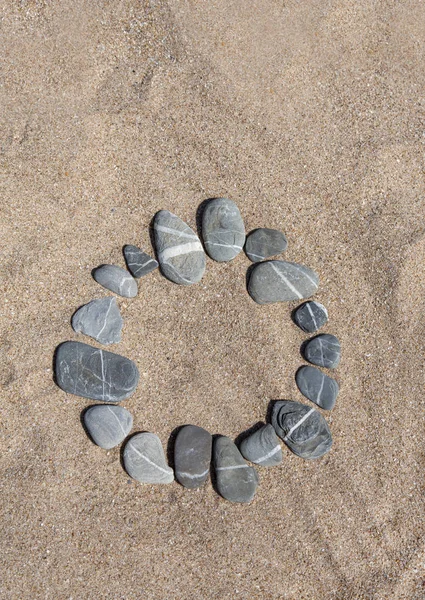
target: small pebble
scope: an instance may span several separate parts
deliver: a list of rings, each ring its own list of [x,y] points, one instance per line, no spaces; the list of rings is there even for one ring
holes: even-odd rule
[[[157,484],[168,484],[174,482],[174,474],[172,469],[167,465],[163,448],[159,437],[155,434],[143,432],[134,435],[126,444],[124,449],[123,458],[124,466],[127,473],[134,479],[142,483]]]
[[[148,274],[157,268],[158,268],[158,262],[146,253],[137,247],[132,245],[125,245],[123,251],[127,266],[127,267],[134,278],[140,278]]]
[[[226,262],[235,258],[241,251],[245,242],[245,227],[239,210],[236,204],[232,201],[226,198],[217,198],[208,201],[202,215],[202,236],[206,251],[213,260],[220,262]]]
[[[340,361],[341,355],[341,349],[340,344],[337,338],[330,334],[320,334],[307,342],[304,349],[304,355],[307,361],[315,365],[331,369],[333,369],[337,367]]]
[[[242,441],[240,445],[240,451],[244,458],[256,464],[267,467],[279,464],[282,460],[282,450],[278,438],[272,425],[268,424],[256,431]]]
[[[296,324],[304,331],[308,333],[313,333],[319,330],[322,326],[326,324],[328,320],[328,313],[326,307],[319,303],[314,301],[308,301],[297,308],[294,317]]]
[[[221,436],[215,439],[213,451],[214,455],[214,464],[218,491],[223,497],[231,502],[248,503],[253,499],[258,485],[258,476],[256,470],[246,463],[236,446],[230,438]]]
[[[123,320],[114,297],[108,297],[94,300],[83,306],[76,311],[72,318],[72,326],[75,332],[82,333],[95,339],[102,344],[106,345],[121,342],[121,333],[123,325]]]
[[[118,406],[97,405],[89,408],[84,414],[84,423],[90,436],[95,444],[105,449],[110,449],[121,443],[129,433],[132,427],[133,419],[129,411],[122,407]]]
[[[95,281],[107,289],[121,296],[129,298],[135,297],[137,295],[138,289],[137,283],[127,270],[115,265],[102,265],[96,269],[93,275]]]
[[[174,450],[175,476],[177,480],[186,488],[198,488],[208,479],[210,468],[212,445],[212,437],[210,433],[203,428],[192,425],[188,425],[180,429],[176,437]]]
[[[333,379],[329,377],[317,368],[309,366],[303,366],[296,372],[296,383],[301,393],[310,400],[325,410],[330,410],[334,407],[339,390],[338,383]]]
[[[251,232],[247,237],[245,247],[245,251],[249,259],[253,262],[258,262],[281,253],[286,250],[287,244],[287,240],[285,236],[281,231],[265,228],[260,228]]]
[[[248,285],[248,291],[254,301],[260,304],[265,304],[279,302],[283,302],[302,299],[313,295],[318,289],[319,278],[317,274],[307,267],[294,263],[276,260],[256,264],[253,266]]]

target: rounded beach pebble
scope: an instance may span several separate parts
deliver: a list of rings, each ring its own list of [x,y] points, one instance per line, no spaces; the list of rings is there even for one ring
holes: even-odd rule
[[[118,406],[97,405],[89,408],[84,414],[84,423],[87,430],[94,443],[105,449],[110,449],[121,443],[129,433],[132,427],[133,421],[132,415],[125,408]]]
[[[333,379],[325,374],[317,368],[309,366],[303,366],[296,372],[296,383],[301,393],[310,400],[325,410],[330,410],[334,407],[339,391],[338,383]]]
[[[308,333],[313,333],[319,330],[328,320],[328,313],[326,307],[319,303],[314,301],[308,301],[297,308],[294,315],[295,323],[304,331]]]
[[[268,424],[262,427],[243,440],[240,445],[240,451],[244,458],[256,464],[267,467],[279,464],[282,460],[282,450],[278,438],[272,425]]]
[[[136,434],[127,442],[124,449],[123,458],[125,469],[131,477],[142,483],[157,484],[168,484],[174,482],[174,474],[172,469],[167,465],[163,448],[160,440],[157,435],[145,432]]]
[[[157,268],[158,268],[158,262],[153,258],[134,245],[125,245],[123,251],[127,266],[127,267],[134,278],[140,278],[148,274]]]
[[[235,258],[241,251],[245,242],[245,227],[239,210],[236,204],[232,201],[226,198],[217,198],[208,201],[202,215],[202,236],[206,251],[213,260],[220,262],[226,262]]]
[[[258,485],[258,476],[256,470],[247,464],[236,446],[230,438],[221,436],[215,439],[213,452],[217,486],[219,493],[226,499],[231,502],[240,503],[248,503],[253,499]]]
[[[106,345],[121,342],[121,333],[123,325],[123,320],[114,297],[108,297],[106,298],[96,299],[81,307],[75,312],[72,318],[72,328],[78,333],[82,333],[95,339],[102,344]]]
[[[175,477],[185,488],[195,488],[199,487],[208,479],[210,468],[212,445],[212,437],[210,433],[203,428],[192,425],[183,426],[178,433],[175,441],[174,456]]]
[[[129,298],[136,297],[138,290],[137,283],[127,270],[115,265],[102,265],[95,270],[93,276],[95,281],[107,289],[121,296]]]
[[[285,236],[281,231],[265,228],[260,228],[251,232],[247,237],[245,247],[245,251],[249,259],[253,262],[258,262],[281,253],[286,250],[287,244],[287,240]]]
[[[341,355],[341,347],[338,339],[334,336],[330,334],[320,334],[307,342],[304,349],[304,355],[307,361],[315,365],[331,369],[333,369],[337,367],[340,361]]]
[[[305,266],[290,262],[275,260],[259,263],[253,266],[248,285],[248,291],[253,300],[259,304],[265,304],[279,302],[283,302],[302,299],[313,295],[318,290],[319,277],[314,271]]]

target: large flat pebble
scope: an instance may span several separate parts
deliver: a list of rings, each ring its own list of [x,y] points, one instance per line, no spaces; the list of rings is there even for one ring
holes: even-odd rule
[[[268,424],[262,427],[243,440],[240,445],[240,451],[244,458],[258,465],[267,467],[279,464],[282,460],[282,450],[278,438],[272,425]]]
[[[174,482],[174,474],[172,469],[167,465],[163,448],[160,439],[154,434],[145,432],[136,434],[127,442],[124,449],[123,458],[125,469],[131,477],[142,483],[157,484],[168,484]]]
[[[211,258],[219,262],[225,262],[234,259],[241,251],[245,242],[245,227],[238,207],[233,201],[226,198],[218,198],[208,201],[202,215],[202,236],[206,251]]]
[[[213,450],[215,472],[218,491],[224,498],[231,502],[244,503],[250,502],[254,497],[258,484],[258,476],[256,470],[246,463],[235,444],[227,437],[221,436],[215,439]]]
[[[319,278],[317,274],[307,267],[294,263],[283,261],[274,260],[260,263],[253,266],[248,285],[248,292],[257,304],[265,304],[279,302],[283,302],[306,298],[313,295],[318,289]]]
[[[339,390],[338,383],[333,379],[329,377],[317,368],[309,366],[303,366],[296,372],[296,383],[301,393],[310,400],[325,410],[330,410],[334,407]]]
[[[121,296],[129,298],[135,297],[138,292],[138,288],[137,283],[127,270],[115,265],[102,265],[95,270],[93,276],[98,283],[107,289]]]
[[[287,244],[287,240],[285,236],[281,231],[267,228],[260,228],[251,232],[247,237],[245,247],[245,251],[249,259],[253,262],[258,262],[281,253],[286,250]]]
[[[106,345],[121,342],[121,333],[123,325],[123,320],[114,297],[95,299],[77,310],[72,317],[72,328],[78,333],[82,333],[95,339],[100,343]]]
[[[203,428],[192,425],[188,425],[181,428],[176,437],[174,451],[175,475],[177,480],[186,488],[196,488],[201,486],[209,477],[212,448],[212,437],[210,433]]]
[[[121,443],[129,433],[132,427],[133,421],[132,415],[123,407],[112,405],[98,405],[89,408],[84,414],[84,423],[87,430],[94,443],[105,449],[110,449]]]
[[[331,369],[333,369],[337,367],[340,361],[341,355],[341,347],[338,339],[334,336],[330,334],[320,334],[307,342],[304,349],[304,355],[307,361],[315,365]]]
[[[294,315],[294,319],[297,325],[304,331],[308,333],[313,333],[320,329],[328,320],[328,312],[324,305],[314,301],[308,301],[297,308]]]
[[[158,268],[158,262],[146,253],[134,245],[125,245],[123,251],[127,266],[127,267],[134,278],[140,278],[148,274],[157,268]]]

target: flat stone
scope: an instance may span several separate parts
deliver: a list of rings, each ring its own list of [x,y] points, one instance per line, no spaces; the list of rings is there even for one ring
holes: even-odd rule
[[[107,289],[121,296],[131,298],[136,296],[138,291],[137,283],[127,270],[115,265],[102,265],[96,269],[93,275],[95,281]]]
[[[239,210],[236,204],[232,201],[226,198],[217,198],[212,200],[208,201],[202,215],[202,236],[206,250],[209,256],[216,261],[221,262],[229,261],[235,258],[241,251],[245,242],[245,227]]]
[[[208,479],[210,467],[212,448],[212,437],[210,433],[203,428],[192,425],[186,425],[178,433],[176,438],[174,451],[175,475],[177,480],[186,488],[198,488]]]
[[[329,377],[317,368],[308,366],[303,366],[296,372],[296,383],[301,393],[310,400],[325,410],[330,410],[334,407],[336,399],[338,395],[339,389],[338,383],[333,379]]]
[[[324,305],[314,301],[308,301],[297,308],[294,315],[294,319],[297,325],[304,331],[308,333],[314,333],[327,323],[328,319],[328,312]]]
[[[154,231],[156,251],[161,270],[164,276],[175,283],[183,285],[190,285],[199,282],[204,275],[206,264],[206,256],[199,238],[192,229],[177,216],[166,210],[161,210],[154,216]]]
[[[127,442],[124,449],[123,458],[125,469],[131,477],[142,483],[157,484],[168,484],[174,482],[174,474],[172,469],[167,465],[163,448],[160,440],[157,435],[145,432],[136,434]]]
[[[334,336],[330,334],[320,334],[307,342],[304,349],[304,355],[307,361],[315,365],[332,369],[336,368],[340,362],[341,354],[341,347],[338,339]]]
[[[315,459],[319,458],[328,452],[332,445],[332,436],[328,424],[322,415],[315,409],[297,402],[289,401],[276,401],[273,407],[271,422],[278,436],[282,439],[292,452],[301,457],[307,459]]]
[[[248,285],[248,291],[253,300],[259,304],[266,304],[278,302],[283,302],[302,299],[313,295],[318,289],[319,278],[317,274],[307,267],[291,262],[274,260],[260,263],[253,266]]]
[[[245,247],[245,251],[249,259],[253,262],[258,262],[281,253],[286,250],[287,244],[287,240],[284,234],[280,231],[267,228],[260,228],[251,232],[247,237]]]
[[[94,443],[105,449],[110,449],[121,443],[129,433],[132,427],[133,419],[129,411],[124,408],[119,406],[98,405],[89,408],[84,414],[84,423],[87,430]]]
[[[213,451],[214,455],[214,464],[218,491],[223,497],[231,502],[248,503],[253,499],[258,485],[258,476],[256,470],[246,463],[235,444],[227,437],[221,436],[215,439]]]
[[[134,278],[140,278],[148,274],[157,268],[158,268],[158,262],[153,258],[134,245],[125,245],[123,251],[127,266],[127,267]]]
[[[83,343],[72,341],[63,342],[57,349],[55,360],[55,371],[56,381],[60,388],[66,392],[87,398],[107,402],[119,402],[131,396],[137,386],[139,379],[139,372],[134,362],[127,358]]]
[[[100,343],[106,345],[121,342],[121,333],[123,325],[123,320],[114,297],[108,297],[106,298],[96,299],[81,307],[75,312],[72,318],[72,326],[75,332],[82,333],[95,339]]]
[[[267,467],[279,464],[282,460],[282,450],[278,438],[272,425],[268,424],[256,431],[242,441],[240,445],[240,451],[244,458],[256,464]]]

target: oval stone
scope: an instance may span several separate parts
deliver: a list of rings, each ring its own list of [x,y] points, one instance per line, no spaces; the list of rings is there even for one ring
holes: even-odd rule
[[[282,462],[282,450],[278,438],[272,425],[268,424],[262,427],[243,440],[240,445],[240,450],[243,457],[252,462],[261,466],[274,466]]]
[[[121,296],[129,298],[135,297],[137,295],[138,289],[137,283],[133,277],[124,269],[115,265],[102,265],[95,270],[93,276],[95,281],[107,289]]]
[[[341,355],[341,347],[338,339],[334,336],[330,334],[320,334],[307,342],[304,349],[304,355],[307,361],[315,365],[331,369],[333,369],[337,367],[340,361]]]
[[[225,262],[234,259],[241,251],[245,242],[245,227],[239,210],[236,204],[232,201],[226,198],[217,198],[208,201],[202,215],[202,236],[206,251],[213,260],[220,262]]]
[[[87,398],[107,402],[119,402],[131,396],[137,386],[139,379],[139,372],[134,362],[127,358],[80,342],[68,341],[61,344],[57,349],[55,359],[55,373],[56,381],[60,388],[66,392]]]
[[[158,267],[158,262],[146,253],[137,247],[132,245],[125,245],[123,251],[127,266],[127,267],[134,278],[140,278],[150,273]]]
[[[219,492],[223,497],[231,502],[246,503],[250,502],[254,497],[258,484],[258,476],[256,470],[246,463],[235,444],[228,437],[220,436],[214,441],[214,464],[216,476],[217,488]]]
[[[249,259],[253,262],[258,262],[281,253],[286,250],[287,244],[287,240],[285,236],[281,231],[267,228],[260,228],[251,232],[247,237],[245,247],[245,251]]]
[[[303,366],[296,372],[296,383],[301,393],[310,400],[325,410],[330,410],[334,407],[339,391],[338,383],[333,379],[329,377],[317,368],[309,366]]]
[[[96,299],[81,307],[75,312],[72,318],[72,328],[78,333],[82,333],[95,339],[102,344],[106,345],[121,342],[121,333],[123,325],[123,321],[115,297],[108,297],[106,298]]]
[[[279,302],[283,302],[302,299],[313,295],[318,290],[319,277],[314,271],[300,264],[284,261],[275,260],[259,263],[253,266],[248,285],[248,291],[254,301],[261,305],[265,304]]]
[[[174,452],[175,474],[177,480],[186,488],[198,488],[208,479],[210,468],[212,445],[212,437],[210,433],[203,428],[192,425],[183,426],[178,433],[175,442]]]
[[[328,320],[328,313],[325,306],[315,301],[308,301],[297,308],[294,315],[294,321],[302,330],[308,333],[313,333],[320,329]]]
[[[129,433],[132,427],[133,419],[129,411],[122,407],[113,405],[98,405],[89,408],[84,414],[84,424],[88,432],[94,443],[104,449],[110,449],[121,443]]]
[[[124,449],[123,458],[125,469],[131,477],[142,483],[157,484],[168,484],[174,482],[174,474],[172,469],[167,465],[163,448],[160,440],[157,435],[151,433],[143,432],[134,435],[126,444]]]

